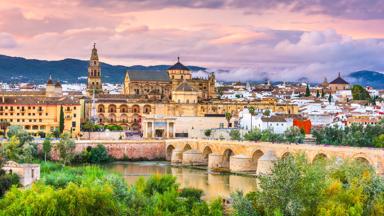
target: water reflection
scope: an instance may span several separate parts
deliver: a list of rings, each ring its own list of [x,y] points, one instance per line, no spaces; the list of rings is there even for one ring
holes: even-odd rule
[[[141,177],[147,178],[152,175],[157,174],[171,174],[177,177],[177,181],[181,187],[188,187],[197,188],[203,190],[205,194],[205,199],[211,200],[218,197],[228,197],[230,193],[240,190],[246,193],[256,189],[256,178],[247,176],[213,174],[209,173],[205,170],[201,170],[181,167],[172,167],[166,162],[119,162],[106,165],[106,168],[114,172],[122,173],[129,184],[133,184]]]

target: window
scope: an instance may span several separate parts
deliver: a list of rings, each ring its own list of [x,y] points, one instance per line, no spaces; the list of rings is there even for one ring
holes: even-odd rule
[[[220,123],[219,126],[219,128],[224,128],[224,123]]]

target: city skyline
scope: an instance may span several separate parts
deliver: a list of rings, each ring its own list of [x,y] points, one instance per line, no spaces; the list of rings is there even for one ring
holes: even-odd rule
[[[338,72],[346,73],[364,69],[380,71],[384,70],[384,41],[384,30],[377,27],[384,24],[384,3],[377,1],[360,2],[350,1],[335,2],[327,1],[308,2],[303,0],[283,1],[219,1],[215,0],[203,1],[125,1],[113,0],[108,2],[93,0],[59,1],[50,2],[40,0],[32,2],[20,1],[1,1],[0,8],[2,15],[0,22],[0,54],[50,60],[69,58],[87,59],[93,42],[97,42],[102,62],[126,65],[144,64],[142,65],[172,64],[177,56],[181,56],[182,60],[185,64],[207,67],[213,70],[221,68],[229,69],[230,73],[217,73],[218,79],[233,80],[261,76],[269,78],[278,77],[282,80],[294,80],[304,76],[317,81],[323,80],[324,76],[335,77]]]

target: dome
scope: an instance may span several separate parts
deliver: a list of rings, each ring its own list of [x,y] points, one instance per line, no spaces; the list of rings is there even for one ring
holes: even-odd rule
[[[195,91],[188,83],[184,81],[184,82],[181,83],[176,89],[176,91],[191,91],[189,92]]]
[[[179,70],[190,71],[190,69],[182,64],[181,62],[180,64],[180,59],[178,56],[178,60],[177,63],[170,67],[168,70]]]
[[[55,87],[62,87],[59,81],[57,81],[55,85]]]

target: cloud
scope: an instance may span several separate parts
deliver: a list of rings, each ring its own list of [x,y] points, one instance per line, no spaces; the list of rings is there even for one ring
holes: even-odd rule
[[[0,48],[10,49],[11,48],[15,48],[17,46],[17,42],[15,40],[12,36],[11,34],[0,32]]]
[[[106,9],[111,9],[121,11],[156,10],[173,7],[180,8],[191,8],[224,9],[242,9],[248,14],[264,12],[268,10],[279,9],[283,8],[284,9],[293,12],[299,12],[309,14],[323,14],[335,17],[341,17],[349,19],[384,19],[384,2],[381,0],[366,0],[362,1],[350,0],[340,0],[336,1],[332,0],[254,0],[187,0],[132,0],[128,1],[124,0],[111,0],[107,1],[101,0],[81,0],[80,3],[92,7],[100,7]]]

